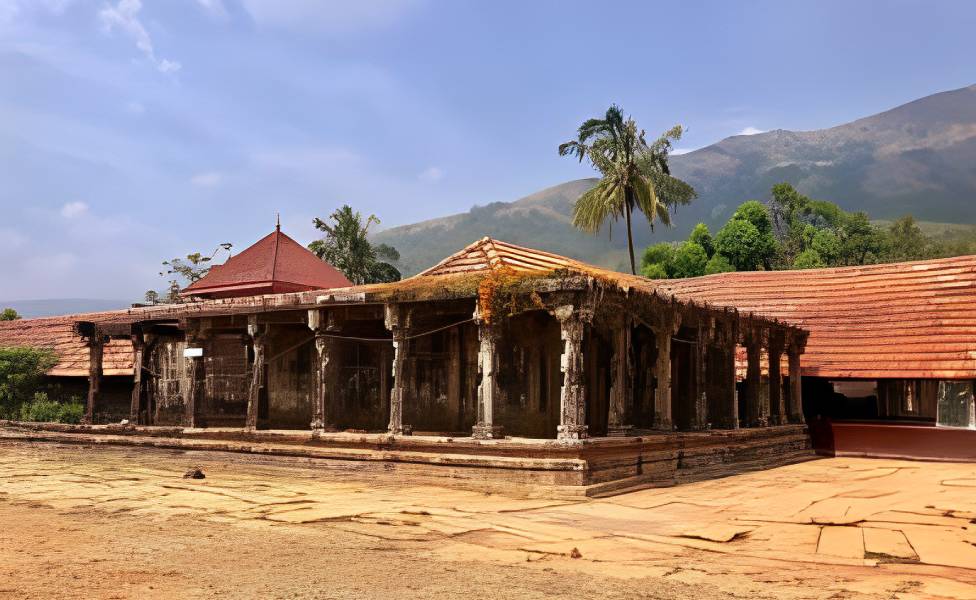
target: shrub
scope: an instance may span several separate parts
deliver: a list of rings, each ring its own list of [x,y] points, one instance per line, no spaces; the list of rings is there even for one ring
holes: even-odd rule
[[[20,411],[20,407],[31,400],[40,389],[44,375],[57,361],[55,354],[48,350],[33,348],[8,348],[0,347],[0,418],[18,418]]]
[[[85,406],[77,398],[73,398],[67,402],[62,403],[49,399],[47,393],[39,392],[34,394],[33,400],[22,405],[20,411],[20,417],[21,421],[39,422],[80,423],[84,414]]]
[[[795,258],[793,265],[793,269],[804,269],[821,268],[826,266],[823,260],[816,250],[809,249],[802,252]]]
[[[735,271],[735,269],[729,261],[724,255],[716,253],[708,262],[705,267],[705,275]]]

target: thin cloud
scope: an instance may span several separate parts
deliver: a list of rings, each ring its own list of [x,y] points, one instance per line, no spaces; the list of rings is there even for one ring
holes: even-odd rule
[[[215,17],[226,18],[228,14],[225,6],[221,0],[196,0],[198,5],[206,12],[210,15]]]
[[[142,7],[141,0],[120,0],[115,6],[108,5],[100,11],[99,18],[106,33],[110,33],[116,30],[120,30],[134,41],[136,46],[150,62],[152,62],[159,71],[166,74],[173,73],[181,69],[181,63],[157,56],[150,35],[138,17]]]
[[[88,212],[89,206],[83,202],[78,201],[66,203],[61,209],[60,212],[61,216],[67,219],[74,219],[84,215]]]
[[[257,25],[263,27],[312,31],[319,33],[338,35],[346,35],[371,30],[384,29],[396,24],[423,4],[423,0],[358,0],[354,2],[343,0],[322,0],[315,2],[309,2],[305,0],[242,0],[242,5]]]
[[[739,131],[737,135],[754,135],[764,133],[767,131],[762,129],[751,126],[749,126]]]
[[[203,172],[205,173],[200,173],[191,177],[190,182],[194,185],[200,187],[214,187],[220,184],[223,178],[220,172]]]
[[[440,167],[432,166],[421,172],[418,176],[420,180],[428,182],[437,182],[444,178],[445,173]]]

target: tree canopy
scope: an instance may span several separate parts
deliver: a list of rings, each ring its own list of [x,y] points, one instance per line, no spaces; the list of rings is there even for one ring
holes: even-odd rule
[[[804,269],[914,260],[962,254],[976,250],[976,242],[940,242],[927,236],[912,216],[905,216],[884,227],[874,224],[865,212],[847,212],[832,202],[807,198],[786,182],[773,186],[768,205],[753,199],[742,204],[713,238],[706,224],[700,223],[694,228],[687,241],[675,244],[661,243],[647,247],[643,253],[641,273],[648,277],[661,278],[689,277],[738,270]],[[703,254],[707,257],[705,262],[700,261]]]
[[[324,237],[309,244],[308,248],[320,258],[327,261],[341,271],[353,284],[360,284],[396,281],[402,276],[399,271],[393,264],[401,258],[394,247],[383,244],[374,244],[368,240],[369,226],[381,223],[375,215],[370,215],[364,220],[361,214],[346,204],[330,215],[328,222],[318,218],[313,221],[316,228],[325,233]]]
[[[0,321],[12,321],[21,319],[21,315],[13,308],[4,308],[0,313]]]

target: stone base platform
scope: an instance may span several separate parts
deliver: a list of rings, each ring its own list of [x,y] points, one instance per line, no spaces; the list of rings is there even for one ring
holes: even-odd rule
[[[424,435],[398,436],[375,433],[336,433],[218,428],[195,429],[172,427],[43,424],[0,421],[0,440],[161,448],[174,450],[245,453],[256,459],[329,461],[329,467],[372,473],[386,473],[434,483],[488,491],[518,492],[528,496],[562,497],[601,496],[647,487],[660,487],[773,467],[816,458],[806,425],[788,425],[749,429],[664,433],[567,441],[518,438],[480,440],[472,438]]]

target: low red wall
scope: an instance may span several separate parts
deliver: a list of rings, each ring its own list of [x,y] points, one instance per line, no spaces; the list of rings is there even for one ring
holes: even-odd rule
[[[976,461],[976,430],[917,425],[910,425],[880,422],[847,422],[823,420],[810,423],[811,435],[815,450],[820,454],[831,456],[860,456],[955,461]]]

